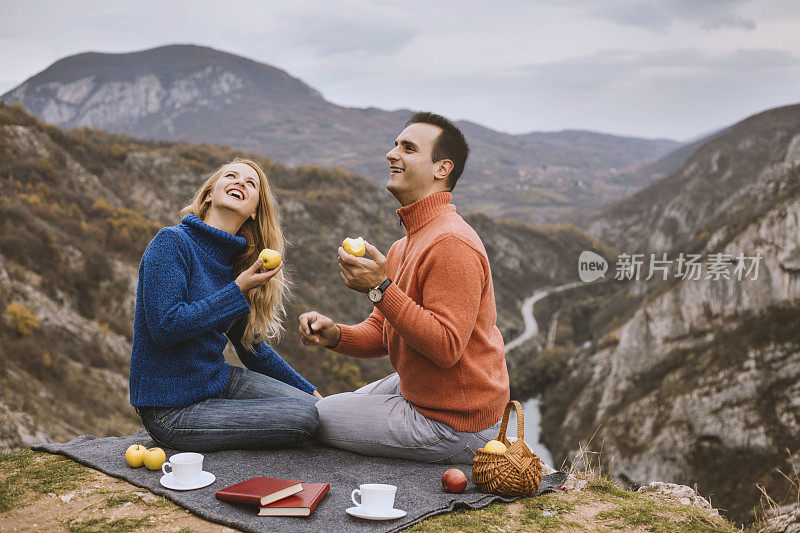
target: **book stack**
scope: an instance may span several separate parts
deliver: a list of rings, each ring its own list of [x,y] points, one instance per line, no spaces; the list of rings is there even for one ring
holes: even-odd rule
[[[329,483],[303,483],[299,481],[264,477],[254,477],[216,492],[216,497],[224,501],[256,505],[259,507],[259,516],[309,516],[319,502],[329,490]]]

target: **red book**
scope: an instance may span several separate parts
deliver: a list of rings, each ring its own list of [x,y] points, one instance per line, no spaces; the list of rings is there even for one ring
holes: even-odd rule
[[[302,483],[303,490],[295,495],[290,497],[273,503],[267,506],[262,506],[258,516],[308,516],[312,512],[319,502],[329,491],[329,483]]]
[[[303,487],[301,481],[261,477],[255,477],[217,491],[215,495],[220,500],[264,506],[290,496],[301,491]]]

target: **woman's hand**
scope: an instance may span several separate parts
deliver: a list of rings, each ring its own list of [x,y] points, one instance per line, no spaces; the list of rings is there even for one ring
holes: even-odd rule
[[[315,311],[303,313],[299,317],[299,330],[303,344],[308,345],[313,345],[326,347],[331,346],[335,346],[339,343],[341,336],[341,329],[334,323],[332,319]]]
[[[283,261],[274,269],[263,272],[258,272],[264,260],[259,257],[253,265],[239,275],[235,281],[244,294],[254,288],[266,285],[283,267]]]

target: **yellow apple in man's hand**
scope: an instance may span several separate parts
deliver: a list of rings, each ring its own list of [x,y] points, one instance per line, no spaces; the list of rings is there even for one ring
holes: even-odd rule
[[[146,451],[143,458],[144,465],[150,470],[159,470],[162,466],[166,460],[165,452],[161,448],[155,447],[156,448],[151,448]]]
[[[144,463],[143,460],[144,455],[147,450],[145,446],[138,444],[134,444],[127,448],[125,456],[127,462],[131,467],[136,468],[143,466]]]
[[[363,257],[365,253],[365,240],[361,237],[354,239],[348,238],[344,239],[342,246],[344,250],[348,253],[357,257]]]
[[[282,259],[281,255],[277,251],[267,248],[266,248],[260,252],[259,257],[263,259],[262,268],[265,270],[271,270],[277,267],[281,263]]]

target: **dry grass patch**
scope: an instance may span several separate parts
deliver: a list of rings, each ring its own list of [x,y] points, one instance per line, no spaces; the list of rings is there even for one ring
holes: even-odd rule
[[[111,477],[58,455],[23,450],[0,453],[0,522],[4,531],[40,531],[74,533],[113,532],[171,532],[188,533],[225,532],[230,533],[235,530],[202,519],[162,497],[118,479]]]

